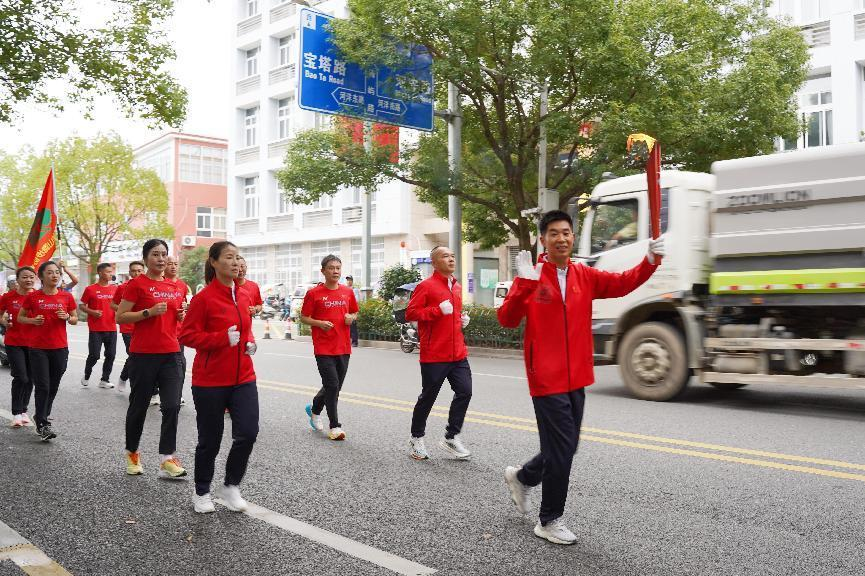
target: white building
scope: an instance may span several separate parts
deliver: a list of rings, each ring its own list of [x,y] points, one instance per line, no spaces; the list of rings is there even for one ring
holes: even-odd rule
[[[300,130],[328,127],[333,117],[302,110],[296,105],[299,6],[289,1],[259,0],[232,0],[235,5],[233,54],[231,60],[234,96],[233,129],[229,137],[229,168],[227,217],[228,237],[241,248],[249,266],[249,276],[264,286],[283,282],[288,288],[304,282],[320,280],[320,261],[329,253],[338,254],[343,261],[343,273],[361,277],[361,235],[362,195],[360,190],[344,190],[333,197],[325,197],[307,207],[286,203],[277,186],[275,172],[281,168],[287,141]],[[373,198],[372,219],[372,283],[374,287],[383,269],[397,263],[410,264],[410,251],[427,250],[448,240],[448,222],[436,217],[432,208],[417,201],[411,186],[394,181],[378,188]],[[346,17],[345,0],[329,0],[315,4],[315,9],[339,17]],[[413,136],[402,129],[401,138]]]
[[[857,142],[865,138],[865,0],[775,0],[769,10],[772,15],[791,18],[796,25],[800,26],[809,45],[811,58],[808,79],[797,95],[800,117],[806,127],[796,140],[779,141],[778,148],[782,150],[816,146]]]

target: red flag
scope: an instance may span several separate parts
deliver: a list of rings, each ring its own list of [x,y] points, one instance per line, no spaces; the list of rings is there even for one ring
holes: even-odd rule
[[[645,134],[640,133],[629,135],[627,142],[627,148],[630,153],[634,144],[639,142],[645,144],[648,154],[646,162],[647,185],[650,213],[651,238],[657,238],[661,235],[660,224],[661,202],[660,171],[661,167],[661,156],[660,143],[653,138]]]
[[[49,173],[26,244],[19,259],[18,266],[32,266],[35,270],[43,263],[49,260],[57,247],[58,237],[57,232],[58,216],[56,210],[56,201],[54,187],[53,168]]]

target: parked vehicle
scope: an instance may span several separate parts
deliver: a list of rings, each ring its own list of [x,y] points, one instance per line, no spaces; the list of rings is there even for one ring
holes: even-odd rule
[[[638,399],[671,400],[684,390],[692,375],[718,388],[732,389],[759,384],[865,389],[865,155],[865,142],[713,163],[712,174],[672,171],[661,172],[662,199],[661,226],[667,237],[667,255],[651,280],[625,298],[594,301],[592,311],[595,357],[598,362],[618,363],[625,385]],[[639,175],[604,181],[594,189],[578,247],[583,263],[603,270],[622,271],[636,264],[646,254],[649,230],[649,213],[645,176]]]
[[[420,348],[417,323],[406,321],[405,312],[412,294],[418,283],[410,283],[398,287],[395,291],[392,303],[394,320],[399,324],[400,334],[400,347],[403,352],[410,353]]]
[[[300,314],[306,292],[310,289],[318,285],[318,283],[306,283],[297,285],[291,293],[291,313],[292,317],[295,321],[299,321]]]
[[[494,308],[499,308],[503,303],[512,285],[512,281],[503,281],[497,283],[494,294]]]

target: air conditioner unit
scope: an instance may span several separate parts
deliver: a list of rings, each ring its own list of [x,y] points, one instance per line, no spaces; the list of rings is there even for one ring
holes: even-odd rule
[[[195,246],[196,241],[196,237],[194,236],[182,236],[181,243],[182,246],[187,247]]]

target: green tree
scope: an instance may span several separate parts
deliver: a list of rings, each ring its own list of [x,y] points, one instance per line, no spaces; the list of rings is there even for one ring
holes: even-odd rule
[[[420,272],[416,269],[409,267],[405,267],[401,264],[397,264],[384,270],[380,278],[379,283],[378,295],[382,300],[389,301],[393,299],[395,291],[401,285],[420,281],[421,277]]]
[[[187,99],[185,90],[163,69],[165,64],[174,58],[174,51],[165,36],[165,25],[173,12],[174,0],[115,0],[100,5],[106,16],[92,26],[83,25],[79,16],[83,2],[72,0],[0,0],[0,122],[8,122],[13,118],[16,105],[29,101],[62,110],[65,102],[80,102],[90,111],[96,94],[113,93],[128,115],[146,118],[154,124],[166,123],[178,127],[185,116]],[[53,95],[49,86],[63,86],[63,96]]]
[[[0,203],[17,202],[25,220],[31,220],[47,176],[53,163],[55,170],[55,184],[62,242],[67,256],[71,254],[87,262],[93,279],[97,265],[106,254],[122,249],[121,241],[137,242],[152,238],[173,238],[173,228],[167,223],[168,201],[167,191],[155,172],[134,167],[132,149],[116,135],[101,135],[92,140],[75,137],[50,143],[42,155],[25,152],[15,159],[6,158],[0,165]],[[3,248],[4,263],[12,255],[17,262],[17,242],[23,243],[31,226],[27,223],[24,228],[0,233],[0,244]]]
[[[452,193],[463,201],[465,238],[489,247],[515,235],[523,249],[531,248],[533,223],[520,212],[537,206],[537,171],[540,122],[545,121],[549,143],[546,188],[559,190],[561,207],[588,194],[604,171],[625,169],[625,144],[628,133],[645,132],[662,141],[665,166],[706,171],[714,160],[772,152],[774,136],[793,136],[797,131],[793,95],[807,75],[808,49],[798,30],[768,17],[760,0],[349,0],[352,19],[334,22],[336,40],[345,57],[368,67],[385,64],[398,69],[403,63],[393,43],[426,45],[435,59],[437,107],[445,108],[447,82],[454,82],[463,96],[463,165],[460,174],[451,174],[447,165],[445,123],[437,121],[434,131],[403,149],[397,164],[389,163],[390,151],[376,145],[369,155],[338,122],[330,132],[303,132],[289,146],[278,179],[289,200],[305,204],[344,186],[372,186],[385,179],[398,179],[416,186],[419,199],[431,203],[440,215],[447,215],[447,196]],[[549,82],[549,113],[542,118],[539,111],[539,83]]]
[[[26,169],[35,160],[31,149],[24,149],[19,156],[0,153],[0,266],[11,269],[15,268],[29,234],[36,208],[47,177],[47,172],[39,175]]]
[[[204,265],[208,255],[208,248],[201,246],[185,251],[181,255],[179,274],[180,278],[194,291],[197,290],[197,287],[204,284]]]

